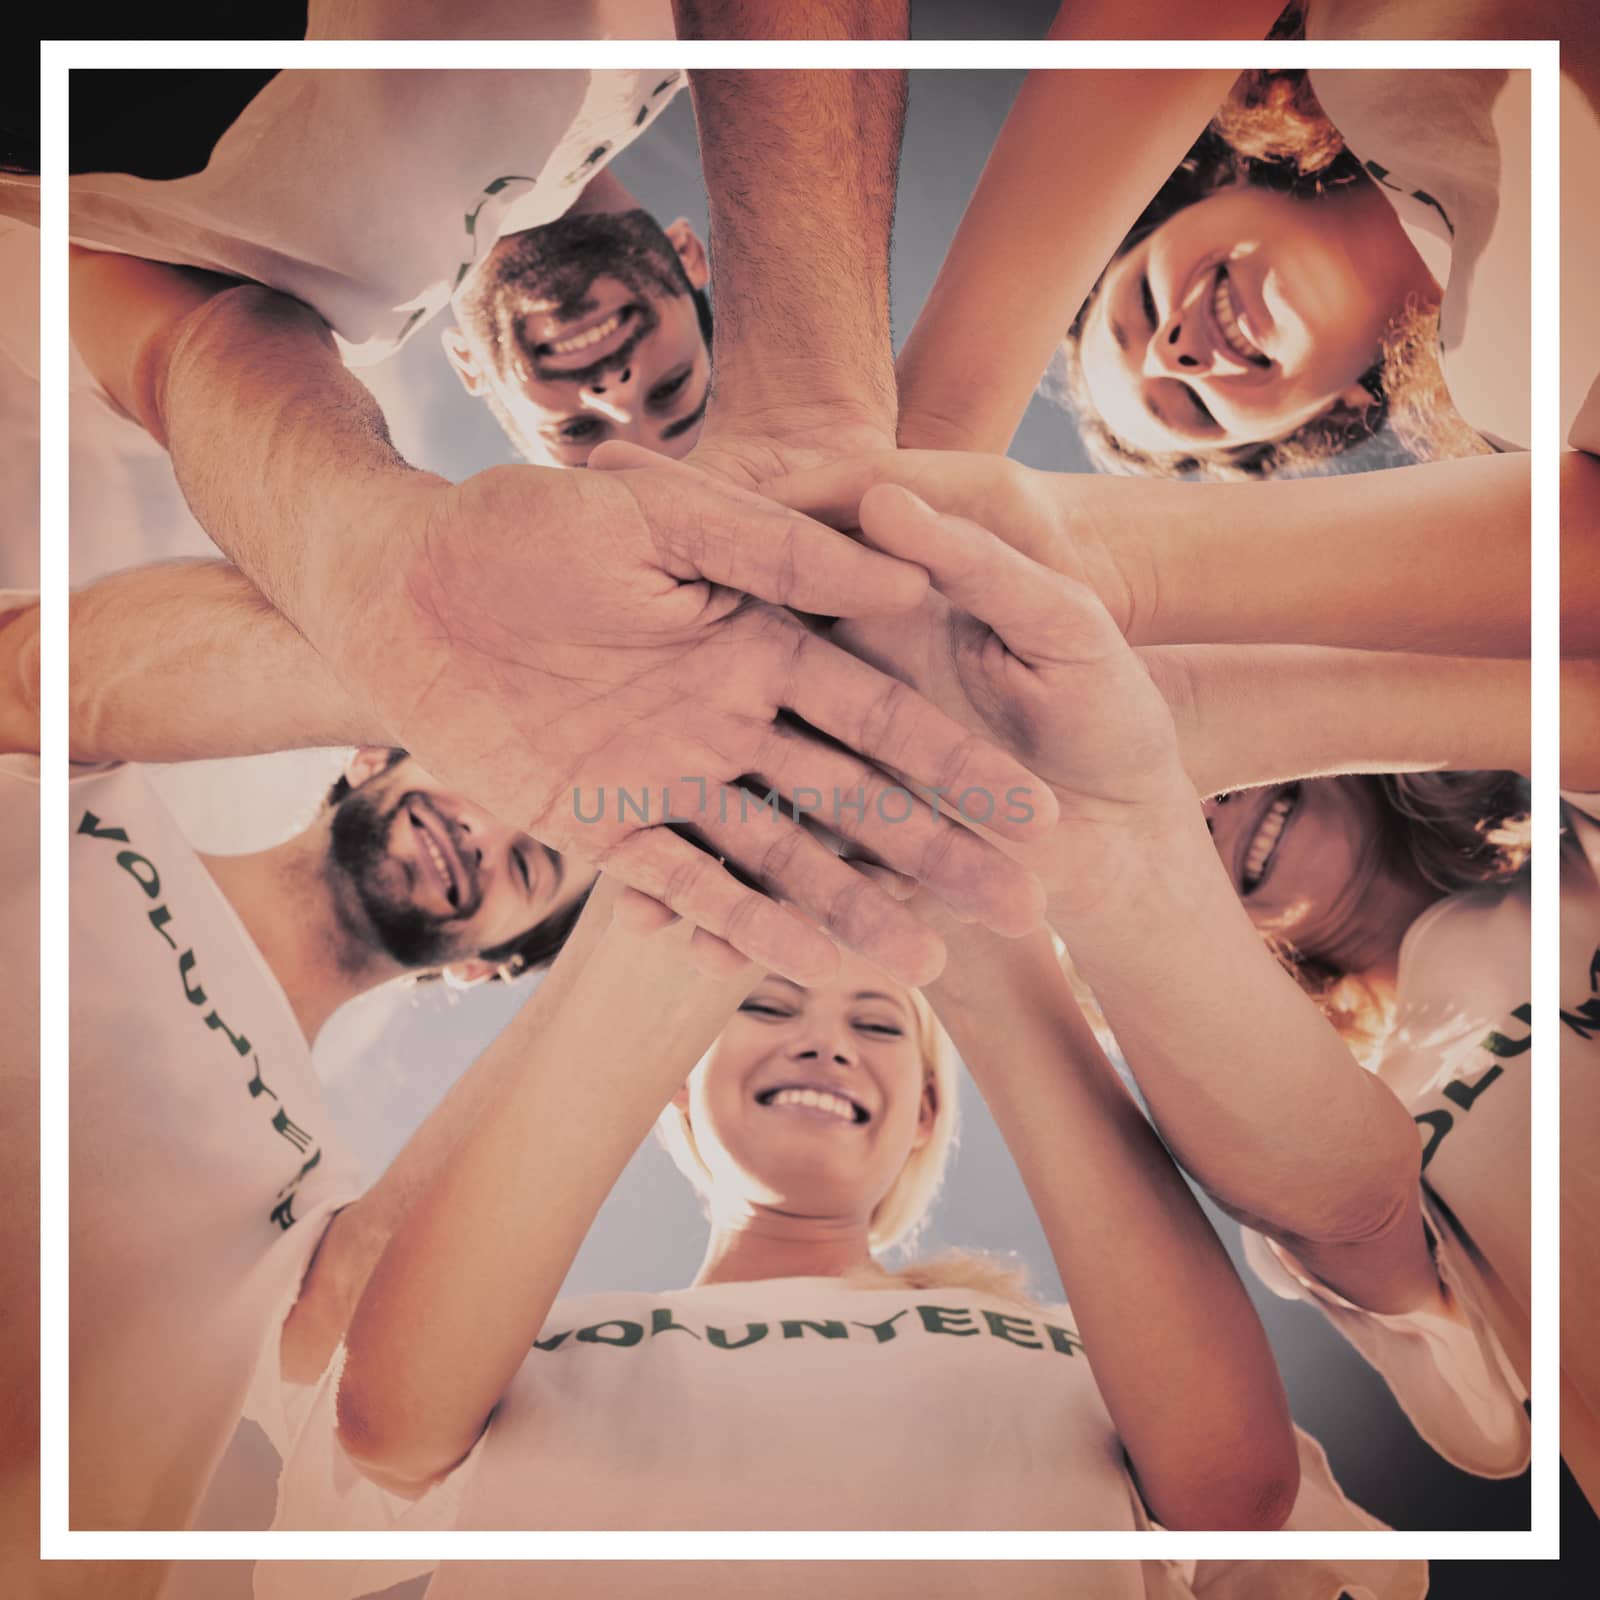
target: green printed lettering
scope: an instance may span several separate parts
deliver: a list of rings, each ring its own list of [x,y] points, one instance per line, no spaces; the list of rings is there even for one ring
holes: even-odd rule
[[[1444,1086],[1442,1094],[1465,1110],[1470,1110],[1477,1097],[1503,1073],[1503,1068],[1496,1064],[1471,1084],[1461,1080],[1454,1080]],[[1518,1052],[1513,1051],[1507,1052],[1503,1051],[1498,1054],[1513,1054]]]
[[[206,994],[202,986],[190,984],[189,975],[197,961],[192,948],[181,953],[178,965],[186,996],[190,1003],[197,1005],[206,1003]]]
[[[731,1340],[723,1329],[708,1325],[706,1331],[706,1338],[712,1346],[725,1349],[742,1348],[760,1341],[766,1336],[769,1330],[767,1323],[748,1323],[746,1336],[738,1340]]]
[[[100,820],[92,811],[86,811],[79,824],[76,833],[127,843],[129,839],[127,832],[119,827],[102,828]]]
[[[167,905],[161,905],[150,911],[147,915],[152,925],[168,943],[171,948],[177,949],[176,941],[165,930],[166,924],[171,921],[171,913]]]
[[[805,1320],[785,1320],[781,1321],[782,1335],[785,1339],[801,1339],[808,1328],[825,1338],[832,1339],[848,1338],[848,1330],[843,1322],[832,1320],[823,1321]]]
[[[571,1330],[566,1330],[547,1338],[536,1339],[533,1344],[534,1348],[543,1351],[552,1351],[562,1344],[570,1335]]]
[[[157,869],[147,858],[131,850],[118,852],[116,863],[135,878],[148,896],[153,899],[160,897],[160,881]],[[146,878],[140,870],[141,867],[147,869],[150,877]]]
[[[956,1336],[976,1336],[980,1330],[972,1325],[972,1313],[962,1309],[920,1305],[915,1308],[926,1330],[932,1333],[950,1334]]]
[[[1432,1130],[1428,1136],[1422,1152],[1421,1169],[1425,1170],[1434,1156],[1441,1141],[1453,1125],[1453,1116],[1447,1111],[1441,1109],[1418,1114],[1413,1118],[1417,1124],[1426,1126]]]
[[[276,1101],[279,1097],[265,1083],[260,1072],[258,1057],[252,1057],[254,1070],[252,1078],[247,1087],[252,1098],[256,1098],[265,1093]]]
[[[242,1056],[251,1055],[252,1047],[248,1038],[234,1034],[214,1009],[203,1019],[208,1029],[223,1031],[232,1043],[237,1053]],[[257,1070],[259,1075],[259,1066],[257,1062]]]
[[[1508,1058],[1522,1054],[1531,1047],[1531,1033],[1517,1039],[1492,1029],[1481,1042],[1481,1047],[1497,1057]],[[1514,1019],[1525,1024],[1531,1024],[1531,1003],[1524,1003],[1510,1012]]]
[[[626,1347],[639,1343],[644,1338],[644,1329],[640,1323],[622,1319],[613,1319],[577,1331],[575,1338],[581,1342],[597,1343]],[[619,1330],[614,1334],[606,1333],[607,1328]]]
[[[674,1320],[671,1309],[666,1307],[652,1309],[651,1336],[673,1330],[689,1332],[697,1340],[702,1337],[691,1328]]]
[[[1070,1355],[1076,1355],[1084,1350],[1083,1344],[1074,1331],[1049,1324],[1040,1324],[1049,1339],[1051,1348],[1058,1352]]]
[[[881,1343],[891,1341],[896,1335],[893,1325],[900,1317],[906,1315],[906,1309],[904,1308],[892,1317],[880,1323],[869,1323],[857,1322],[853,1324],[873,1331],[877,1342]]]
[[[1019,1332],[1031,1334],[1035,1331],[1030,1320],[985,1310],[983,1315],[991,1333],[995,1336],[1027,1348],[1044,1348],[1038,1341],[1018,1337]]]

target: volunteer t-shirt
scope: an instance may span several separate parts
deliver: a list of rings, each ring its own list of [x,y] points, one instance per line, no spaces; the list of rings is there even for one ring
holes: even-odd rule
[[[1425,1313],[1388,1317],[1355,1306],[1319,1282],[1282,1248],[1247,1233],[1247,1253],[1262,1277],[1281,1295],[1311,1299],[1380,1373],[1422,1436],[1454,1465],[1485,1476],[1513,1476],[1527,1466],[1531,1224],[1530,1167],[1532,1043],[1529,896],[1524,880],[1507,888],[1468,891],[1442,899],[1411,926],[1401,947],[1394,1028],[1375,1067],[1412,1112],[1421,1141],[1423,1202],[1440,1272],[1460,1311],[1459,1319]],[[1600,896],[1590,858],[1570,845],[1562,861],[1561,1050],[1563,1081],[1600,1067]],[[1582,815],[1575,820],[1597,859],[1600,828]]]
[[[1315,70],[1311,82],[1324,109],[1391,201],[1409,237],[1445,291],[1440,324],[1443,365],[1452,400],[1472,427],[1501,448],[1526,446],[1530,427],[1531,365],[1526,323],[1530,304],[1531,76],[1526,70]],[[1577,88],[1564,77],[1559,88],[1562,162],[1563,280],[1560,418],[1564,434],[1577,449],[1600,450],[1600,313],[1589,287],[1596,238],[1588,185],[1600,157],[1600,121]],[[1541,30],[1525,4],[1496,0],[1313,0],[1306,17],[1308,39],[1462,38],[1541,37],[1559,30]]]
[[[70,1243],[71,1523],[74,1528],[182,1528],[239,1417],[264,1342],[303,1271],[330,1209],[357,1191],[356,1165],[337,1144],[303,1036],[280,986],[233,911],[134,766],[83,771],[69,785],[70,876]],[[38,817],[37,761],[9,757],[0,767],[4,833],[24,835]]]
[[[656,67],[633,70],[287,70],[267,83],[220,138],[202,172],[160,182],[117,173],[78,175],[70,181],[70,233],[76,243],[253,280],[298,298],[324,316],[352,367],[380,361],[444,306],[500,236],[548,224],[566,213],[588,182],[648,127],[688,80],[680,69]]]
[[[414,1502],[382,1491],[355,1470],[335,1438],[342,1351],[325,1376],[284,1465],[276,1526],[300,1528],[475,1529],[1139,1529],[1151,1526],[1067,1308],[1032,1309],[970,1289],[859,1288],[829,1277],[712,1285],[664,1294],[617,1292],[557,1302],[479,1443],[451,1476]],[[264,1563],[257,1570],[257,1600],[340,1600],[398,1581],[406,1569],[352,1565],[342,1574]],[[1097,1600],[1228,1593],[1173,1565],[1098,1564],[1072,1592]],[[1315,1574],[1286,1568],[1272,1596],[1333,1600],[1342,1585],[1389,1600],[1423,1593],[1419,1567],[1382,1565],[1381,1575],[1325,1567]],[[1318,1446],[1302,1437],[1303,1494],[1292,1526],[1379,1528],[1337,1491]],[[478,1600],[524,1593],[516,1571],[448,1561],[437,1568],[428,1600]],[[963,1564],[936,1579],[929,1595],[990,1594],[994,1576]],[[562,1581],[565,1596],[613,1593],[600,1579],[576,1572]],[[1006,1591],[1028,1596],[1060,1593],[1058,1573]],[[696,1593],[716,1597],[750,1592],[712,1574]],[[641,1594],[671,1579],[640,1572]]]

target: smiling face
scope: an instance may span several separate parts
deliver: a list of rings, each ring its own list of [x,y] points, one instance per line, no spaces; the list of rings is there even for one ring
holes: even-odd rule
[[[1392,862],[1385,848],[1385,803],[1374,779],[1342,776],[1266,786],[1209,799],[1204,809],[1217,851],[1246,910],[1257,927],[1308,956],[1358,974],[1393,958],[1411,921],[1441,892]]]
[[[410,970],[464,962],[519,936],[575,900],[589,884],[586,871],[569,871],[562,857],[440,787],[413,759],[385,766],[387,751],[361,751],[351,769],[352,788],[331,811],[325,871],[343,927],[357,943]]]
[[[703,290],[709,275],[704,248],[685,220],[662,230],[646,212],[580,212],[500,240],[459,298],[460,327],[444,331],[445,351],[469,392],[486,400],[523,454],[563,466],[583,466],[598,443],[619,438],[676,458],[689,452],[698,437],[709,384],[710,358],[694,291]]]
[[[914,1153],[929,1142],[939,1115],[939,1095],[920,1043],[909,994],[868,962],[843,950],[840,975],[828,985],[805,989],[770,975],[757,986],[692,1075],[677,1104],[686,1111],[699,1155],[712,1174],[712,1215],[759,1208],[799,1217],[854,1220],[865,1226]]]
[[[1386,328],[1404,309],[1409,295],[1427,295],[1433,283],[1375,185],[1360,182],[1310,198],[1296,198],[1258,186],[1233,184],[1175,213],[1110,265],[1083,319],[1078,354],[1092,408],[1119,438],[1144,453],[1204,452],[1284,438],[1341,402],[1360,408],[1371,401],[1360,380],[1378,361]]]

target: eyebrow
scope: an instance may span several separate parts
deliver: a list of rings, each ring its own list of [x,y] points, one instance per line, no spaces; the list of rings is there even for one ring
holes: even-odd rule
[[[858,991],[853,998],[860,1000],[881,1000],[904,1010],[908,1009],[903,1001],[897,997],[886,993],[875,991]]]
[[[694,410],[664,427],[659,436],[660,442],[668,442],[681,436],[701,421],[705,415],[709,393],[709,382]]]

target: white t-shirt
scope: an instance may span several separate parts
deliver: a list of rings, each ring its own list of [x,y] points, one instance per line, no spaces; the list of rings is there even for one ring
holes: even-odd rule
[[[1441,1275],[1463,1310],[1463,1322],[1426,1314],[1385,1316],[1356,1307],[1319,1282],[1281,1248],[1247,1233],[1247,1254],[1268,1284],[1281,1295],[1312,1300],[1380,1373],[1422,1436],[1454,1465],[1487,1477],[1513,1476],[1528,1465],[1529,1433],[1526,1415],[1530,1301],[1530,1078],[1533,1060],[1529,904],[1525,882],[1506,889],[1463,892],[1438,902],[1409,928],[1399,956],[1396,1024],[1376,1067],[1416,1118],[1424,1155],[1423,1198]],[[1560,1056],[1563,1084],[1600,1074],[1600,895],[1593,864],[1600,859],[1600,828],[1580,813],[1562,863]],[[1571,803],[1593,813],[1594,797],[1568,796]]]
[[[75,243],[250,279],[293,296],[317,310],[334,330],[347,365],[380,362],[441,308],[501,236],[552,223],[567,211],[590,180],[646,129],[688,79],[678,68],[611,71],[288,70],[268,82],[218,141],[203,172],[159,182],[122,174],[84,174],[71,179],[70,230]]]
[[[479,1443],[448,1479],[414,1502],[382,1491],[353,1468],[334,1435],[342,1351],[324,1377],[284,1467],[275,1526],[300,1528],[469,1529],[1139,1529],[1151,1526],[1066,1308],[1031,1310],[972,1289],[855,1288],[835,1278],[804,1277],[698,1287],[665,1294],[614,1292],[558,1302]],[[321,1573],[264,1562],[257,1570],[257,1600],[346,1600],[426,1567],[356,1566]],[[1095,1564],[1071,1591],[1090,1600],[1228,1594],[1169,1564]],[[1267,1595],[1332,1600],[1342,1585],[1389,1600],[1423,1593],[1420,1563],[1376,1572],[1286,1569]],[[1338,1493],[1319,1448],[1302,1438],[1303,1491],[1294,1526],[1380,1528]],[[428,1600],[482,1600],[526,1592],[517,1570],[464,1562],[439,1565]],[[995,1575],[964,1563],[930,1580],[930,1596],[990,1594]],[[560,1587],[565,1596],[613,1593],[600,1575],[569,1574]],[[1007,1594],[1058,1595],[1060,1573],[1045,1569]],[[744,1574],[707,1575],[704,1596],[747,1594]],[[630,1593],[675,1592],[671,1570],[630,1579]],[[773,1594],[815,1592],[779,1585]]]
[[[310,1055],[285,995],[224,897],[135,767],[117,766],[77,774],[69,788],[71,959],[70,1267],[71,1521],[74,1528],[183,1528],[236,1424],[265,1341],[299,1280],[330,1209],[359,1188],[356,1166],[335,1142]],[[0,759],[0,807],[6,836],[38,839],[38,763],[33,757]],[[27,879],[7,887],[6,906],[29,906]]]
[[[1530,301],[1531,79],[1527,71],[1315,70],[1311,77],[1318,100],[1391,201],[1410,239],[1445,292],[1440,325],[1444,372],[1453,402],[1467,422],[1497,445],[1520,449],[1530,437],[1531,360],[1527,334]],[[1590,289],[1596,239],[1590,188],[1600,156],[1600,123],[1580,92],[1565,78],[1560,85],[1563,290],[1560,416],[1564,435],[1577,449],[1600,450],[1600,314]],[[1487,0],[1313,0],[1306,22],[1308,39],[1502,38],[1509,35],[1554,36],[1556,28],[1529,31],[1530,8]]]

